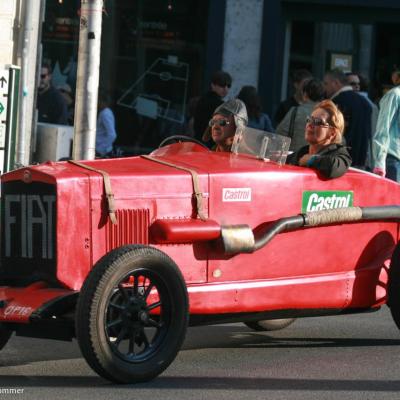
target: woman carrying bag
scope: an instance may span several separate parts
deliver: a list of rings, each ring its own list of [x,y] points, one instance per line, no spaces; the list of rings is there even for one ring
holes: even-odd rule
[[[295,151],[307,144],[304,135],[306,123],[306,119],[311,113],[317,103],[323,99],[324,95],[324,88],[322,83],[320,80],[312,78],[304,82],[302,90],[303,98],[303,103],[296,107],[292,107],[278,126],[277,125],[276,133],[282,135],[290,137],[291,141],[290,150]]]

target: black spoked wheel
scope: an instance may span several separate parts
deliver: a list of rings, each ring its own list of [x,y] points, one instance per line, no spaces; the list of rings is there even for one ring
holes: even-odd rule
[[[192,137],[183,135],[174,135],[166,138],[159,144],[159,148],[160,148],[168,144],[182,142],[192,142],[197,144],[209,150],[209,149],[205,144],[198,140]]]
[[[295,320],[295,318],[291,318],[289,319],[283,319],[269,320],[251,321],[245,322],[245,325],[254,330],[259,331],[274,331],[283,329],[292,324]]]
[[[396,248],[392,255],[388,278],[387,300],[387,304],[390,308],[391,314],[396,325],[400,330],[400,244],[397,244]]]
[[[125,246],[111,252],[100,261],[89,275],[82,289],[77,308],[76,325],[77,337],[82,353],[91,367],[102,376],[114,382],[125,383],[143,382],[153,378],[159,374],[172,362],[180,348],[185,336],[188,319],[188,303],[186,287],[180,272],[174,262],[165,254],[153,248],[142,246]]]
[[[4,323],[0,323],[0,350],[2,350],[8,342],[13,332],[13,331],[8,329],[5,325]]]

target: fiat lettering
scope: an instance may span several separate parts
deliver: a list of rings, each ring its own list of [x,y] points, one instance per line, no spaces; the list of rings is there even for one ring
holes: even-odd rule
[[[34,258],[34,230],[36,226],[41,237],[41,245],[38,251],[43,259],[51,259],[54,257],[53,250],[53,239],[52,235],[54,222],[52,217],[53,215],[53,209],[56,199],[54,195],[46,195],[42,196],[36,195],[22,195],[10,194],[5,196],[5,212],[4,216],[5,232],[5,257],[15,256],[23,258]],[[13,248],[17,248],[11,242],[15,240],[19,241],[19,249],[20,254],[11,254]],[[16,235],[14,230],[16,226],[20,226],[20,234]]]

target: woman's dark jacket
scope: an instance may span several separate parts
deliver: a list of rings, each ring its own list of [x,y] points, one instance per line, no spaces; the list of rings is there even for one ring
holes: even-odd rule
[[[352,161],[351,157],[346,147],[340,144],[330,144],[323,148],[313,156],[308,165],[309,167],[317,170],[326,178],[330,179],[342,176],[348,169],[351,165]],[[301,148],[287,157],[287,164],[295,165],[299,165],[299,159],[310,151],[308,145]]]

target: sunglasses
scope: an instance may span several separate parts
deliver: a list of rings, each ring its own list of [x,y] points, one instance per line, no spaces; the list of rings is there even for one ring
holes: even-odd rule
[[[229,125],[231,123],[228,120],[224,119],[211,119],[209,122],[209,126],[211,127],[215,125],[218,125],[222,127]]]
[[[330,127],[329,123],[326,122],[319,118],[315,118],[311,116],[308,116],[306,119],[306,123],[312,125],[312,126],[325,127]]]
[[[49,74],[42,74],[40,75],[41,79],[42,79],[46,78],[48,75]]]

